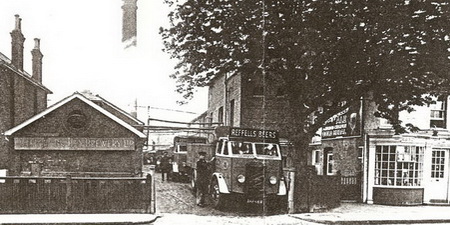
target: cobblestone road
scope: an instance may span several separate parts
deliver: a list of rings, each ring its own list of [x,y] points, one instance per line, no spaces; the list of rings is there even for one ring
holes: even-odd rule
[[[208,200],[205,207],[201,207],[197,206],[195,202],[195,198],[191,191],[189,183],[183,183],[179,182],[167,181],[162,182],[160,173],[156,173],[155,176],[156,200],[156,209],[157,213],[185,214],[204,215],[236,215],[242,213],[234,210],[223,211],[215,210],[212,206]]]
[[[212,224],[218,225],[223,224],[258,224],[262,225],[271,224],[314,224],[305,222],[287,215],[277,215],[273,212],[269,213],[264,213],[260,211],[246,208],[252,206],[242,206],[234,205],[223,211],[215,210],[210,202],[204,207],[200,207],[195,204],[195,198],[190,189],[190,183],[184,183],[168,181],[162,182],[160,173],[155,173],[156,203],[156,215],[163,215],[153,223],[157,225],[166,224],[180,224],[184,225],[193,224],[197,225]]]

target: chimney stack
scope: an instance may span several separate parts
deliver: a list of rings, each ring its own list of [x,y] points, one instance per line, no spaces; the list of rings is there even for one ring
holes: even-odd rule
[[[21,31],[21,19],[19,15],[15,15],[15,29],[10,33],[12,38],[12,52],[11,56],[12,64],[18,69],[23,71],[23,51],[25,38]]]
[[[36,38],[33,40],[35,41],[35,45],[31,52],[32,54],[32,78],[39,82],[40,83],[42,83],[42,61],[43,55],[40,50],[40,39]]]
[[[132,46],[136,46],[137,28],[137,0],[123,0],[124,2],[123,7],[122,5],[123,13],[122,34],[122,42],[126,44],[126,47]]]

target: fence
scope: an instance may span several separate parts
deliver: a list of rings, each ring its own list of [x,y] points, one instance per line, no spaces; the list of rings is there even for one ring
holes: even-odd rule
[[[341,186],[340,181],[341,177],[339,174],[334,176],[330,176],[316,175],[315,168],[311,166],[307,166],[300,171],[295,177],[296,181],[295,183],[294,194],[298,200],[295,202],[294,211],[305,212],[311,212],[319,210],[334,208],[340,205],[340,196]]]
[[[361,201],[361,190],[360,175],[355,175],[357,176],[341,176],[341,200],[348,201]]]
[[[146,178],[134,177],[105,178],[79,177],[73,178],[69,176],[65,178],[45,177],[0,177],[0,213],[152,213],[151,202],[152,195],[151,191],[152,183],[151,177],[149,174]]]

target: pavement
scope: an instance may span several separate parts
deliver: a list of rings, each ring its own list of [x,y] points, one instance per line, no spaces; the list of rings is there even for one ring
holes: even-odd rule
[[[20,224],[148,224],[154,222],[158,217],[157,215],[149,214],[0,214],[0,224],[4,225],[15,224],[15,225]]]
[[[340,207],[326,211],[320,212],[283,215],[277,215],[278,221],[286,221],[289,216],[289,222],[296,218],[301,225],[302,221],[323,224],[434,224],[438,223],[445,224],[450,224],[450,206],[429,205],[405,206],[371,205],[360,203],[341,203]],[[0,224],[151,224],[158,220],[161,216],[156,214],[0,214]],[[182,221],[187,221],[183,217],[196,216],[188,214],[177,214],[172,217],[176,217]],[[166,215],[163,217],[171,217],[171,215]],[[217,218],[222,216],[213,216]]]
[[[298,224],[308,224],[306,222],[321,224],[434,224],[438,223],[445,224],[450,224],[450,206],[434,206],[430,205],[408,206],[371,205],[359,203],[342,203],[340,207],[326,211],[320,212],[269,216],[261,218],[249,217],[249,224],[254,224],[258,219],[258,223],[271,224]],[[165,215],[160,219],[161,216],[157,214],[0,214],[0,224],[153,224],[168,224],[166,223],[158,223],[171,218],[169,224],[173,224],[173,222],[180,222],[185,224],[189,220],[193,221],[197,220],[201,217],[206,218],[205,216],[201,216],[189,214],[181,214]],[[210,222],[223,216],[209,216]],[[237,218],[237,221],[244,222],[243,217]],[[233,224],[236,220],[231,220],[228,224]],[[221,224],[216,222],[212,224]]]
[[[340,207],[328,211],[315,213],[290,214],[291,217],[310,222],[326,224],[432,224],[438,223],[445,224],[450,224],[450,206],[446,205],[429,205],[407,206],[394,206],[357,203],[341,203]]]

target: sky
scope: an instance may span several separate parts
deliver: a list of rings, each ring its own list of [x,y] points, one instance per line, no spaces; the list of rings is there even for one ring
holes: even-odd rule
[[[54,93],[49,96],[49,105],[54,103],[76,92],[87,90],[99,95],[127,111],[131,111],[137,98],[138,110],[138,118],[145,122],[148,117],[166,120],[181,121],[189,121],[205,111],[207,106],[207,93],[206,89],[201,89],[187,105],[180,106],[175,102],[182,99],[181,95],[175,92],[175,81],[168,76],[174,72],[175,61],[170,59],[170,56],[162,51],[163,46],[159,30],[160,26],[168,26],[169,22],[167,16],[169,9],[161,0],[138,0],[138,15],[137,46],[125,49],[122,40],[122,0],[0,0],[0,51],[11,59],[11,38],[10,33],[14,28],[15,14],[19,14],[22,19],[22,32],[26,38],[24,49],[24,69],[31,74],[31,51],[34,46],[33,38],[41,38],[40,45],[43,56],[43,84]]]

